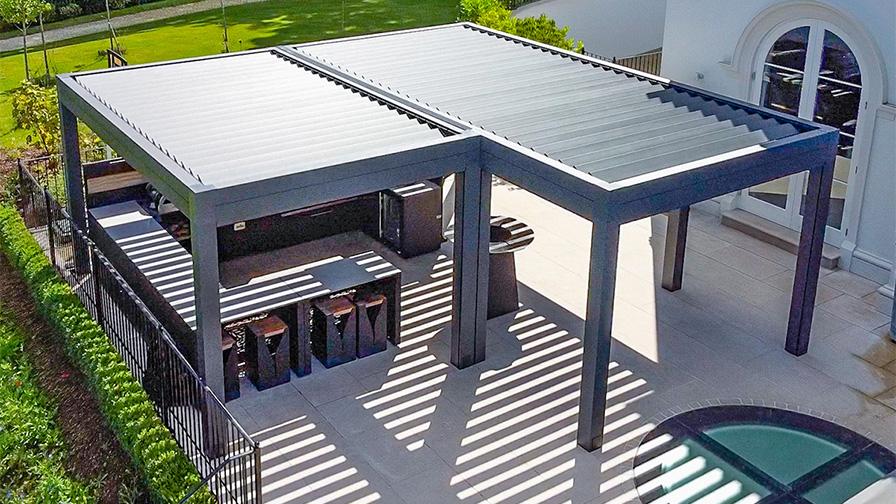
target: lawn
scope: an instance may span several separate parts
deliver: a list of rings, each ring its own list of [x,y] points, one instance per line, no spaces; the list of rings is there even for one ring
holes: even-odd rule
[[[301,42],[452,22],[458,17],[457,0],[345,0],[344,16],[341,2],[332,0],[272,0],[267,2],[227,7],[227,17],[231,51],[276,45],[291,42]],[[134,64],[220,53],[223,49],[220,10],[211,10],[118,30],[119,39],[129,63]],[[63,42],[49,51],[51,72],[58,73],[106,67],[106,60],[103,51],[108,48],[108,35],[103,33]],[[24,77],[22,56],[20,52],[0,55],[0,147],[16,147],[24,143],[25,133],[16,129],[12,118],[8,94]],[[41,51],[28,52],[32,73],[43,70]]]
[[[120,9],[110,11],[113,18],[125,15],[137,13],[166,7],[177,6],[198,1],[199,0],[158,0],[158,1],[134,5]],[[44,24],[46,30],[51,30],[106,19],[106,12],[102,11],[97,13],[85,14],[77,17],[65,19]],[[4,32],[0,32],[0,39],[5,39],[17,37],[21,37],[21,33],[17,30],[12,29]],[[35,32],[33,28],[29,30],[29,34]]]

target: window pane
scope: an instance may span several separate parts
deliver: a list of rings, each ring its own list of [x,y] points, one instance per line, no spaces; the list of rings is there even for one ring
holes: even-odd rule
[[[820,78],[817,88],[817,93],[815,105],[814,120],[821,123],[838,128],[847,135],[854,136],[856,127],[861,95],[861,88],[843,85]]]
[[[857,63],[852,52],[839,37],[826,30],[813,119],[818,122],[838,128],[841,132],[839,139],[830,204],[830,211],[827,224],[834,228],[841,229],[848,179],[850,173],[854,139],[861,97],[861,77]],[[804,202],[801,202],[801,214]]]
[[[825,31],[821,63],[820,76],[851,83],[857,85],[861,85],[861,74],[858,63],[853,53],[841,38],[829,31]]]
[[[761,101],[762,105],[792,115],[798,115],[801,91],[803,82],[803,74],[795,71],[783,70],[766,65],[763,77],[762,97]]]
[[[776,41],[769,53],[765,62],[801,71],[804,71],[806,62],[806,53],[808,44],[809,30],[809,26],[804,26],[789,31]]]
[[[750,196],[781,208],[786,208],[788,193],[789,177],[785,177],[751,187],[748,192]]]
[[[760,101],[762,105],[794,116],[798,115],[805,68],[809,33],[809,26],[792,29],[776,41],[768,55],[763,70],[762,91]],[[789,176],[752,187],[748,192],[750,196],[781,208],[786,208],[788,194]]]

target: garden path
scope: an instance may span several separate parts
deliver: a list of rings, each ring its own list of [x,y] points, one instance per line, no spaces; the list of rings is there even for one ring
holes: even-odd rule
[[[135,25],[213,9],[220,8],[220,0],[202,0],[197,2],[149,10],[112,18],[113,27],[117,29],[122,27]],[[107,20],[99,20],[46,31],[45,36],[48,43],[69,39],[86,35],[107,31]],[[0,40],[0,52],[5,52],[21,49],[22,45],[22,37],[14,37],[8,39]],[[30,33],[27,40],[29,47],[38,47],[40,43],[40,33],[34,28],[34,33]],[[266,0],[224,0],[226,6],[260,2]]]

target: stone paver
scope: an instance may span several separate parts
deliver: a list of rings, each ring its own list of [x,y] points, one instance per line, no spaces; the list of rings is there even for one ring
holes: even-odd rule
[[[864,327],[877,323],[873,304],[864,299],[877,287],[846,272],[825,272],[824,301],[817,310],[810,354],[797,359],[782,350],[789,301],[785,258],[749,237],[718,225],[718,218],[695,207],[692,220],[698,239],[690,242],[683,290],[672,294],[661,289],[657,280],[665,225],[662,216],[626,225],[622,232],[605,439],[602,449],[590,454],[576,447],[575,437],[590,224],[523,191],[499,184],[493,194],[494,212],[520,218],[536,230],[535,243],[517,256],[522,310],[489,322],[488,360],[461,371],[448,364],[451,250],[406,261],[384,251],[404,272],[402,345],[383,354],[328,370],[316,365],[313,375],[259,394],[244,382],[242,398],[227,404],[264,443],[265,502],[375,502],[388,503],[449,502],[480,503],[559,502],[615,504],[638,501],[631,475],[633,458],[639,441],[659,420],[679,411],[727,400],[774,404],[825,414],[896,449],[896,345]]]
[[[129,26],[215,9],[220,9],[220,0],[202,0],[197,2],[149,10],[137,13],[124,15],[112,18],[113,29]],[[89,22],[46,31],[45,36],[47,43],[59,41],[96,33],[107,32],[108,24],[106,20]],[[22,49],[22,40],[20,35],[12,38],[0,40],[0,52],[18,50]],[[40,34],[36,28],[32,28],[27,39],[29,50],[40,46]],[[266,0],[224,0],[226,6],[260,2]]]

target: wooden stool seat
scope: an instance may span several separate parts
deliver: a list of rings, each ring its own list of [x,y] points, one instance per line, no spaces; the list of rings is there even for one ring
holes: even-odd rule
[[[324,315],[331,316],[340,316],[348,314],[354,309],[354,305],[348,297],[344,296],[315,302],[315,307],[319,309]]]
[[[274,315],[269,316],[247,324],[246,349],[246,358],[247,374],[259,390],[264,390],[271,387],[289,382],[290,376],[289,336],[288,332],[289,328],[280,318]]]
[[[247,330],[258,336],[268,337],[280,334],[286,331],[288,327],[280,318],[274,315],[269,316],[252,322],[248,324]]]
[[[328,368],[354,360],[357,354],[357,323],[355,305],[348,296],[340,296],[335,298],[318,300],[313,303],[315,309],[312,318],[312,350],[316,357]]]

